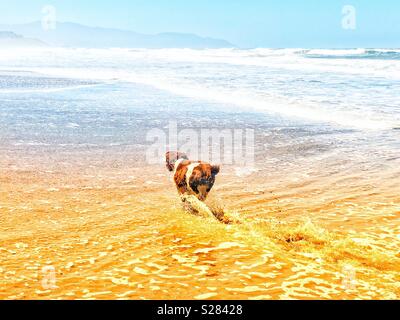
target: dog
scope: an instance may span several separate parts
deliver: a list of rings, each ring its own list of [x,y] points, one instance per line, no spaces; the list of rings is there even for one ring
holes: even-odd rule
[[[189,160],[186,154],[182,152],[172,152],[170,151],[166,153],[166,166],[168,170],[174,174],[173,178],[180,196],[194,196],[201,201],[205,201],[215,182],[216,175],[220,172],[220,165],[214,165],[201,161],[193,161]]]
[[[216,175],[220,172],[220,165],[214,165],[201,161],[191,161],[184,152],[172,152],[170,151],[166,153],[166,166],[169,171],[173,173],[173,179],[183,204],[185,210],[193,214],[211,218],[226,224],[236,223],[240,223],[240,221],[229,215],[221,208],[211,208],[206,204],[204,203],[215,182]]]

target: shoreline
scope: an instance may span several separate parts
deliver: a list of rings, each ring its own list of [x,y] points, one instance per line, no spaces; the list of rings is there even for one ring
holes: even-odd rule
[[[400,200],[398,189],[399,166],[397,132],[368,132],[345,129],[329,125],[305,123],[265,114],[224,111],[224,105],[177,96],[158,90],[132,85],[105,85],[72,91],[16,95],[1,95],[0,144],[0,253],[0,299],[193,299],[206,295],[212,299],[399,299],[399,293]],[[173,119],[181,130],[255,128],[255,169],[247,171],[239,166],[223,164],[208,200],[238,215],[245,223],[238,225],[225,225],[189,215],[182,211],[178,195],[162,160],[159,165],[150,165],[145,161],[146,133],[153,128],[164,130]],[[43,286],[47,270],[55,270],[56,288],[47,288]]]
[[[0,226],[2,242],[1,283],[5,289],[2,298],[35,299],[79,298],[114,299],[192,299],[199,295],[211,293],[211,299],[284,298],[324,298],[328,299],[379,298],[398,299],[399,290],[392,284],[398,282],[399,266],[393,262],[400,258],[396,249],[396,236],[399,232],[399,195],[388,193],[376,194],[376,190],[359,190],[357,196],[337,195],[335,190],[326,190],[318,196],[313,191],[328,182],[315,180],[290,182],[289,176],[269,180],[257,173],[241,178],[236,176],[234,168],[224,167],[208,200],[224,204],[227,210],[237,212],[246,224],[229,226],[188,215],[181,210],[178,196],[168,174],[163,166],[131,167],[95,167],[85,173],[76,168],[72,172],[7,169],[2,165],[0,179],[2,184],[0,208],[1,216]],[[55,267],[58,288],[49,290],[41,289],[42,269],[45,265]],[[343,290],[343,269],[352,266],[357,274],[354,287]],[[327,200],[329,194],[337,196],[331,202]]]

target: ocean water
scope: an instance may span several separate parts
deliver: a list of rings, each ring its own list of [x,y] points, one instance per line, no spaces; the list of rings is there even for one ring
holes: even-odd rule
[[[124,148],[135,148],[144,154],[146,133],[153,128],[166,128],[170,120],[177,121],[179,128],[202,128],[256,129],[256,158],[260,163],[267,157],[287,164],[304,155],[319,154],[323,156],[332,151],[351,153],[354,159],[362,159],[369,155],[374,163],[386,164],[387,159],[398,159],[400,146],[400,105],[399,101],[400,83],[400,50],[390,49],[309,50],[305,49],[260,49],[244,50],[230,49],[208,50],[173,49],[156,50],[136,49],[71,49],[53,48],[49,49],[0,50],[0,129],[2,144],[17,148],[41,146],[50,149],[118,148],[123,152]]]
[[[247,111],[252,110],[277,114],[288,118],[320,123],[329,123],[349,128],[372,130],[394,129],[400,126],[400,112],[398,100],[398,94],[400,87],[400,51],[392,49],[370,50],[364,49],[344,50],[268,49],[239,50],[235,49],[205,50],[173,49],[158,50],[100,49],[30,49],[14,51],[0,51],[1,73],[0,92],[18,92],[25,91],[65,89],[84,84],[89,81],[114,82],[128,82],[148,85],[178,95],[232,105]],[[27,76],[23,82],[16,72],[28,71],[51,77],[65,77],[69,80],[43,78],[39,83],[32,83]]]

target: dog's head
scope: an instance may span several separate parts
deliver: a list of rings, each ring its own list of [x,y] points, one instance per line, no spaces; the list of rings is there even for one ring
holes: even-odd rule
[[[188,158],[186,154],[182,152],[172,151],[168,151],[166,154],[166,165],[167,169],[171,172],[174,171],[174,167],[177,160],[182,159],[188,160]]]
[[[214,184],[216,175],[220,172],[220,165],[213,165],[206,163],[196,163],[191,166],[189,164],[189,169],[187,173],[187,182],[190,188],[194,194],[199,200],[204,201]]]

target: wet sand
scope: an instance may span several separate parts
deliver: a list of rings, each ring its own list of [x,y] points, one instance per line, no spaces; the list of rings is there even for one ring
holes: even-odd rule
[[[2,95],[0,132],[0,299],[384,299],[399,299],[400,295],[400,165],[398,132],[366,132],[300,123],[259,114],[218,111],[216,105],[174,96],[141,87],[117,84],[59,93],[16,94]],[[171,118],[182,128],[255,128],[255,170],[250,172],[224,163],[207,201],[212,206],[218,206],[239,219],[241,223],[228,225],[190,215],[183,211],[174,185],[164,165],[148,165],[145,160],[145,133],[152,128],[165,128]]]
[[[26,158],[20,150],[1,159],[0,219],[0,275],[0,299],[278,299],[398,299],[400,294],[400,250],[400,200],[393,169],[366,177],[359,171],[330,174],[319,162],[303,159],[297,165],[308,170],[300,171],[287,166],[275,167],[275,171],[264,169],[247,176],[239,177],[232,166],[224,166],[208,201],[210,205],[223,205],[226,212],[237,214],[241,224],[227,225],[193,216],[182,211],[177,195],[168,173],[163,166],[136,166],[125,157],[106,158],[93,155],[91,163],[82,162],[82,154],[70,155],[68,161],[40,154]],[[47,280],[49,266],[55,270],[55,287],[49,287]],[[326,168],[333,168],[329,161],[325,161]]]

